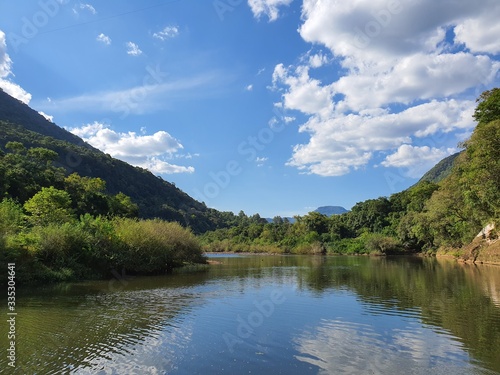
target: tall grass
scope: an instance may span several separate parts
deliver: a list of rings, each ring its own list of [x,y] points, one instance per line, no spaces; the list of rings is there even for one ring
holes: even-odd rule
[[[162,220],[138,220],[123,218],[115,219],[113,223],[117,237],[122,243],[120,266],[133,272],[144,273],[159,273],[168,271],[185,263],[197,263],[204,262],[203,256],[200,244],[191,231],[182,227],[177,223],[161,221]]]
[[[183,228],[179,224],[157,220],[138,220],[122,218],[109,219],[101,217],[95,218],[89,215],[82,216],[80,220],[62,224],[50,224],[43,226],[25,227],[19,228],[17,219],[9,223],[6,218],[16,218],[17,206],[6,203],[0,209],[0,251],[0,260],[7,262],[15,262],[20,272],[18,282],[44,282],[109,277],[113,270],[125,269],[128,274],[161,274],[187,264],[206,263],[198,240],[189,229]]]

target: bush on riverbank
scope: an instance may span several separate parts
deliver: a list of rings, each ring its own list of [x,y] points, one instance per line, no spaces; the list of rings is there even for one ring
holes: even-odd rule
[[[128,274],[158,274],[168,272],[185,264],[205,263],[200,244],[191,231],[175,223],[158,220],[140,220],[125,218],[114,218],[94,217],[88,214],[61,224],[53,223],[33,226],[24,213],[20,205],[9,199],[4,199],[0,204],[0,260],[16,264],[18,282],[48,282],[109,277],[112,271],[125,269]],[[6,276],[1,280],[7,280]]]

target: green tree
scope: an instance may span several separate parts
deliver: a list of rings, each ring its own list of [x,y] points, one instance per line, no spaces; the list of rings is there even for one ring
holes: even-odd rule
[[[109,206],[108,198],[105,192],[106,185],[105,181],[99,178],[83,177],[75,173],[73,173],[64,179],[65,190],[70,194],[75,211],[78,216],[87,213],[94,215],[106,215],[109,211]]]
[[[22,206],[13,200],[9,198],[4,198],[0,203],[0,235],[12,234],[18,232],[21,227],[22,228],[24,215],[22,210]]]
[[[460,187],[463,193],[466,204],[473,208],[478,220],[482,221],[485,225],[488,221],[500,218],[500,120],[495,120],[477,127],[471,136],[469,140],[465,142],[466,149],[464,162],[459,166],[460,180]],[[500,108],[500,91],[497,102]]]
[[[138,205],[134,203],[130,197],[121,192],[113,196],[109,197],[110,214],[114,216],[118,216],[132,218],[137,217],[139,213]]]
[[[389,215],[391,211],[391,203],[386,197],[379,197],[381,198],[363,201],[356,204],[349,213],[346,214],[348,218],[348,226],[359,234],[366,230],[370,232],[380,232],[389,225]]]
[[[478,125],[487,124],[495,120],[500,120],[500,88],[494,88],[494,89],[483,92],[477,100],[478,104],[475,110],[473,117],[478,123]]]
[[[25,203],[24,208],[30,215],[29,220],[32,224],[37,225],[61,224],[70,221],[74,218],[73,212],[71,208],[71,199],[69,194],[65,191],[57,189],[53,187],[44,188]]]

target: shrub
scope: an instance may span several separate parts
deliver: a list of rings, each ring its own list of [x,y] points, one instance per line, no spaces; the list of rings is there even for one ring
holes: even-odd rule
[[[166,222],[158,220],[145,220],[141,221],[123,218],[114,220],[114,225],[117,236],[122,243],[122,256],[119,263],[114,266],[123,268],[130,272],[143,273],[161,273],[186,263],[204,262],[200,244],[190,230],[181,227],[178,223]]]
[[[24,215],[22,209],[21,205],[17,203],[11,199],[5,198],[0,203],[0,237],[4,235],[17,233],[23,226]]]
[[[28,247],[37,260],[52,269],[72,268],[76,269],[80,268],[80,259],[88,243],[88,235],[82,231],[75,225],[70,223],[66,223],[62,225],[51,224],[45,227],[35,227],[30,235],[25,236]]]
[[[365,237],[365,245],[367,249],[370,253],[393,254],[397,253],[401,251],[401,246],[399,242],[395,239],[391,237],[380,234],[371,234]]]

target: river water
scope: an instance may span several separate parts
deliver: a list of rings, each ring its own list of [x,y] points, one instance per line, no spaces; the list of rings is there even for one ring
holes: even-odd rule
[[[358,374],[500,374],[500,266],[467,265],[430,258],[389,257],[247,256],[211,256],[214,263],[207,270],[156,277],[132,277],[121,269],[112,280],[65,284],[35,288],[18,288],[16,306],[16,369],[9,367],[6,353],[7,335],[6,317],[0,324],[2,355],[0,359],[0,373],[11,374]],[[2,299],[2,312],[8,301]]]

